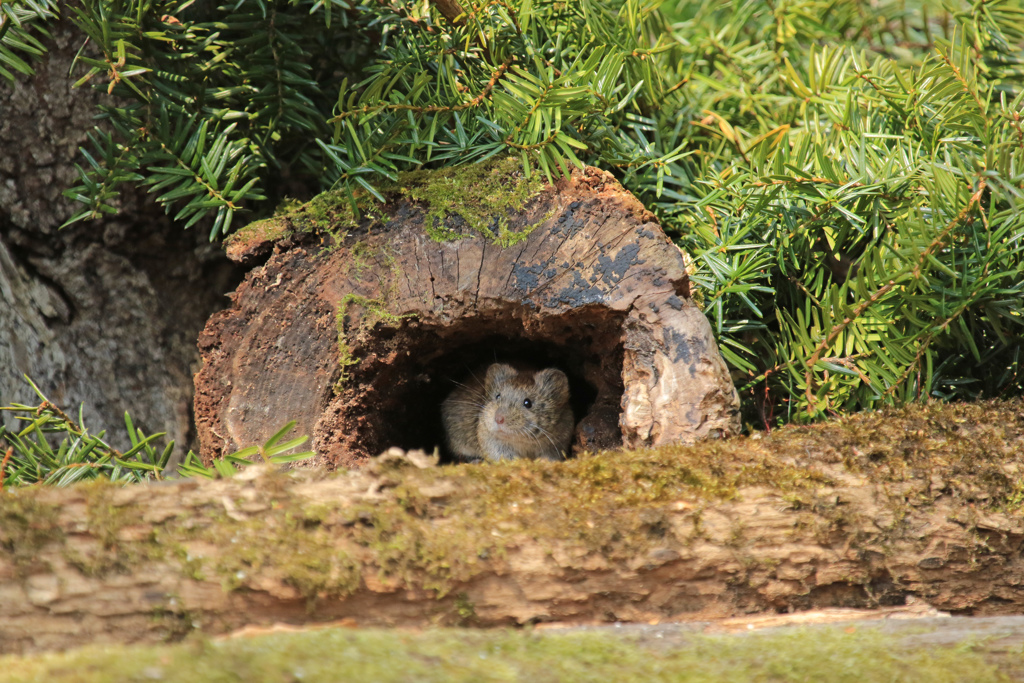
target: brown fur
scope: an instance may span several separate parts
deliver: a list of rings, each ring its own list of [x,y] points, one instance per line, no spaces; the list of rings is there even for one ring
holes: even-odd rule
[[[517,370],[507,364],[495,363],[489,367],[482,382],[476,377],[452,392],[442,404],[442,414],[449,450],[458,459],[498,461],[518,458],[560,460],[566,458],[575,425],[569,401],[568,379],[561,370],[550,368],[538,371]]]

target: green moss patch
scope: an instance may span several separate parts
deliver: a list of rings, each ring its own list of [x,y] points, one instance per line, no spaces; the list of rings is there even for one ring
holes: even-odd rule
[[[364,681],[474,682],[503,681],[648,681],[745,683],[751,681],[787,683],[826,681],[833,683],[960,683],[991,683],[1008,680],[979,645],[962,641],[947,647],[917,648],[871,628],[835,627],[735,636],[691,635],[669,646],[654,647],[608,632],[545,632],[434,630],[420,632],[336,629],[154,647],[96,646],[64,654],[0,658],[0,682],[15,683],[44,680],[53,683],[105,683],[109,681],[153,681],[200,683],[218,681],[245,681],[249,683]]]
[[[512,231],[509,226],[509,214],[523,209],[529,199],[536,195],[544,185],[538,173],[528,180],[523,176],[521,161],[515,157],[504,157],[494,161],[451,167],[433,171],[418,171],[402,174],[399,178],[399,190],[412,199],[426,204],[428,217],[426,231],[436,241],[451,241],[460,237],[459,233],[448,227],[446,222],[450,216],[459,216],[471,230],[502,246],[510,246],[525,240],[535,226],[519,231]]]
[[[382,296],[372,299],[351,293],[345,295],[339,303],[335,316],[336,322],[338,346],[338,363],[340,371],[335,387],[336,394],[348,379],[348,368],[359,363],[359,359],[352,353],[346,329],[346,322],[348,318],[350,306],[355,305],[363,307],[363,314],[360,321],[359,330],[368,329],[380,322],[392,325],[398,325],[405,316],[396,315],[388,311],[386,297]]]
[[[358,218],[352,207],[346,194],[339,191],[327,191],[294,209],[287,205],[285,210],[269,218],[253,222],[240,229],[225,239],[224,245],[229,248],[234,244],[273,242],[286,238],[295,233],[317,233],[330,238],[329,243],[325,238],[325,246],[329,248],[334,247],[341,243],[347,233],[358,225]]]
[[[351,249],[351,266],[357,277],[363,277],[367,271],[374,271],[378,279],[380,295],[374,298],[349,293],[342,297],[335,314],[337,334],[339,375],[335,387],[336,394],[348,379],[348,368],[359,363],[359,359],[353,355],[349,342],[349,334],[346,328],[351,305],[363,308],[358,327],[359,331],[370,329],[379,323],[391,326],[399,326],[404,318],[412,317],[412,314],[398,315],[387,310],[389,303],[397,293],[397,284],[400,272],[397,261],[387,248],[374,249],[361,242],[357,242]]]
[[[804,461],[812,460],[831,466],[840,465],[847,471],[859,474],[884,485],[892,484],[894,495],[916,504],[928,504],[938,495],[951,495],[965,502],[998,511],[1015,511],[1024,507],[1024,461],[1020,458],[1024,447],[1024,401],[1014,400],[948,404],[933,402],[852,415],[809,426],[789,426],[762,440],[763,448]]]
[[[86,554],[66,548],[65,557],[69,562],[87,576],[102,576],[112,572],[126,571],[142,560],[159,556],[163,550],[154,542],[123,542],[119,537],[119,531],[136,522],[138,513],[132,506],[114,506],[112,500],[114,493],[121,487],[107,480],[100,479],[82,484],[81,489],[86,493],[88,526],[91,533],[98,541],[98,546]]]
[[[50,542],[62,539],[63,535],[57,521],[58,507],[37,501],[35,489],[8,489],[0,491],[0,550],[13,559],[16,567],[25,568],[31,565],[42,547]]]
[[[435,241],[450,241],[460,238],[460,233],[448,226],[452,217],[458,217],[473,231],[502,246],[509,246],[522,242],[536,226],[515,230],[510,227],[509,215],[524,209],[528,201],[545,186],[538,173],[527,180],[518,157],[502,157],[484,162],[432,170],[420,170],[399,174],[397,182],[378,182],[377,187],[389,204],[404,196],[422,204],[427,212],[425,230]],[[225,243],[277,241],[297,232],[312,232],[331,237],[328,246],[334,247],[340,244],[349,231],[357,227],[363,213],[382,223],[387,220],[386,205],[364,192],[357,193],[354,200],[357,211],[353,210],[352,202],[345,192],[327,191],[297,208],[288,208],[279,214],[243,227],[227,239]]]
[[[225,239],[225,246],[235,242],[271,242],[279,240],[291,235],[294,231],[288,220],[283,216],[274,216],[269,218],[252,222],[234,233]]]
[[[360,573],[358,564],[328,536],[327,532],[315,522],[292,509],[284,514],[257,518],[237,524],[219,525],[202,536],[229,551],[221,553],[213,569],[227,590],[245,587],[250,578],[265,573],[280,577],[306,599],[312,608],[318,598],[342,597],[352,593],[360,586]]]
[[[340,191],[328,191],[319,195],[297,209],[284,214],[297,232],[314,232],[331,235],[334,239],[336,244],[340,243],[346,233],[358,224],[358,218],[352,207],[346,194]]]
[[[360,506],[347,512],[346,517],[353,526],[353,540],[374,558],[380,580],[399,586],[417,586],[434,591],[439,598],[446,596],[457,583],[468,580],[477,572],[482,561],[503,551],[488,529],[480,525],[468,524],[456,519],[439,521],[424,517],[408,499],[409,493],[402,493],[405,498],[379,505]]]

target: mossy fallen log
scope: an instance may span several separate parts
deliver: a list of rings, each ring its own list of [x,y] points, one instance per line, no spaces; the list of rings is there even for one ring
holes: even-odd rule
[[[1024,613],[1024,510],[1024,403],[1012,401],[944,406],[933,405],[854,416],[823,424],[781,429],[771,435],[657,449],[598,453],[559,463],[518,461],[497,465],[434,466],[424,454],[389,455],[362,469],[332,474],[248,470],[232,479],[118,487],[98,483],[63,489],[35,487],[0,492],[0,646],[6,653],[56,649],[97,641],[173,640],[195,630],[217,634],[248,624],[325,622],[346,619],[358,625],[509,625],[541,622],[676,621],[817,608],[898,605],[913,596],[947,612],[984,615]]]

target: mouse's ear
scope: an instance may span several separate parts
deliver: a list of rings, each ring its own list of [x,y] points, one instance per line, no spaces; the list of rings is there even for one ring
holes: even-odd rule
[[[517,371],[509,365],[500,363],[496,363],[489,366],[487,372],[485,382],[485,391],[490,393],[495,385],[500,384],[504,384],[512,380],[517,375]]]
[[[539,390],[543,393],[551,395],[558,402],[566,402],[569,398],[569,384],[568,379],[564,372],[555,368],[548,368],[538,372],[535,376],[535,384]]]

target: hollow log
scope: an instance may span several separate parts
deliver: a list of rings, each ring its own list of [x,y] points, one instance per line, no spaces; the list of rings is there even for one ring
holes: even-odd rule
[[[413,174],[389,191],[387,204],[371,205],[361,221],[352,220],[345,198],[325,195],[297,212],[252,225],[229,243],[228,256],[242,263],[258,263],[233,296],[233,306],[212,318],[199,341],[205,364],[196,377],[196,420],[204,461],[267,438],[287,420],[295,419],[301,432],[311,435],[321,466],[352,466],[389,447],[433,449],[444,442],[438,406],[457,384],[497,359],[566,371],[577,422],[573,451],[683,443],[737,432],[738,397],[704,316],[692,300],[683,253],[664,235],[654,216],[607,173],[589,167],[551,186],[524,179],[515,159],[457,171]]]
[[[308,471],[278,472],[252,468],[231,479],[129,486],[95,483],[60,489],[38,487],[0,491],[0,652],[60,649],[95,641],[137,642],[179,638],[190,632],[221,633],[249,624],[332,622],[398,626],[453,624],[488,626],[543,622],[684,621],[829,608],[871,608],[919,601],[956,614],[1000,615],[1024,613],[1024,514],[1021,507],[1024,404],[1020,400],[878,412],[811,427],[788,427],[769,436],[581,456],[566,462],[515,461],[493,465],[434,466],[431,455],[391,452],[361,468],[328,475]]]

